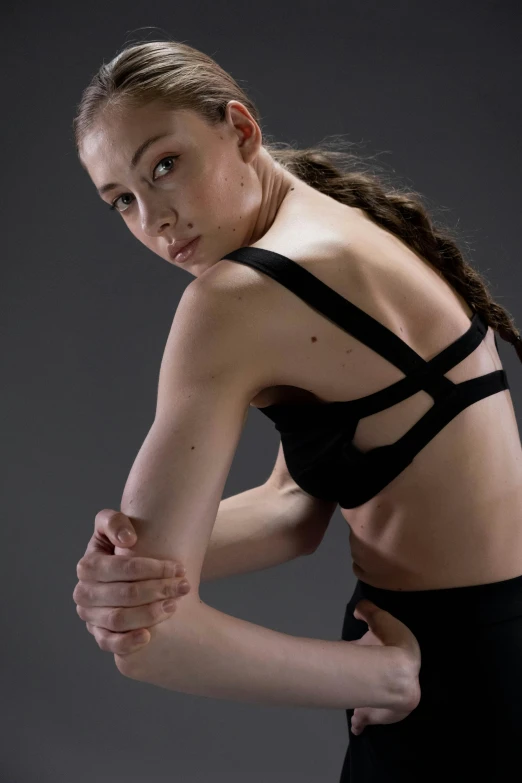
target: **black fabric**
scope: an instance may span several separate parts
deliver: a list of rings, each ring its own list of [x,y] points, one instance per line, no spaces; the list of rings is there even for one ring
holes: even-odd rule
[[[394,591],[374,587],[358,580],[345,612],[341,639],[350,642],[359,639],[367,632],[367,625],[353,616],[354,608],[363,597],[368,599],[404,623],[416,637],[421,650],[421,669],[419,675],[421,699],[417,708],[401,721],[391,724],[368,725],[358,736],[351,733],[351,721],[354,710],[346,710],[349,742],[342,766],[340,783],[477,783],[493,783],[512,780],[520,775],[522,722],[522,575],[505,581],[469,586],[419,591]]]
[[[336,502],[344,509],[359,507],[377,494],[404,470],[427,443],[462,410],[480,399],[510,387],[505,370],[499,370],[456,384],[443,375],[471,353],[485,337],[488,326],[477,312],[472,316],[469,328],[462,336],[430,360],[425,360],[389,329],[332,289],[303,267],[281,254],[254,247],[242,247],[228,254],[226,260],[236,261],[257,269],[271,277],[339,326],[395,365],[405,374],[404,378],[377,392],[354,400],[324,403],[288,403],[271,405],[258,409],[274,422],[279,433],[289,474],[301,488],[312,496]],[[353,444],[353,437],[360,419],[392,406],[421,390],[426,391],[434,400],[433,406],[396,442],[363,452]]]

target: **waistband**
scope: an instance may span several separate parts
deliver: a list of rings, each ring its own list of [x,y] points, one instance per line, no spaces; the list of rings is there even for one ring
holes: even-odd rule
[[[407,624],[408,619],[427,624],[436,620],[443,620],[445,624],[454,622],[459,625],[488,623],[507,620],[522,615],[522,575],[513,578],[497,582],[467,586],[415,591],[400,591],[377,588],[360,580],[357,581],[353,595],[348,605],[352,611],[359,599],[366,598]]]

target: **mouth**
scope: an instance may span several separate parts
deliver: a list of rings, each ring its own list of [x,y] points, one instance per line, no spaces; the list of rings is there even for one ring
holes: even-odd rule
[[[174,251],[172,247],[168,247],[167,249],[169,257],[173,262],[179,263],[183,263],[191,256],[199,242],[201,235],[192,240],[184,246],[178,251]]]

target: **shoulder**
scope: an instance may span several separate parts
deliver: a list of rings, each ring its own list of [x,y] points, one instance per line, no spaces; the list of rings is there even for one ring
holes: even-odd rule
[[[207,344],[216,355],[243,367],[248,361],[256,364],[254,372],[264,373],[265,383],[260,385],[260,389],[281,384],[289,362],[289,356],[293,355],[303,330],[307,325],[308,310],[296,295],[280,282],[257,269],[224,257],[188,285],[179,304],[176,319],[185,332],[187,338],[194,346],[195,334],[199,334],[198,345]],[[340,268],[346,283],[347,254],[351,251],[332,232],[323,232],[322,238],[310,231],[304,236],[295,238],[289,231],[270,232],[252,246],[281,255],[309,270],[314,276],[335,287]]]
[[[214,317],[219,317],[224,328],[232,329],[238,340],[247,340],[251,346],[253,340],[259,348],[267,348],[277,346],[277,334],[289,319],[288,309],[282,306],[281,294],[288,291],[268,274],[246,264],[231,260],[225,257],[192,282],[188,288],[192,289],[189,294],[195,305],[207,306]],[[285,249],[278,243],[262,241],[251,246],[282,254]]]
[[[266,292],[263,296],[261,282],[248,272],[254,271],[233,262],[219,263],[187,285],[178,303],[167,342],[165,354],[173,358],[176,367],[190,366],[190,372],[197,378],[221,378],[227,383],[245,384],[251,392],[251,399],[270,383],[271,363],[271,347],[266,327],[270,320],[261,302],[266,303]]]
[[[267,291],[265,281],[266,276],[251,268],[239,263],[222,259],[203,274],[191,282],[184,291],[179,307],[183,307],[184,311],[199,319],[202,325],[208,328],[218,327],[221,331],[231,330],[239,338],[242,333],[247,337],[250,331],[249,326],[255,326],[255,333],[259,333],[263,320],[261,316],[262,307],[261,302],[266,299]],[[241,329],[237,327],[243,327],[247,329],[246,333]]]
[[[303,309],[298,297],[281,282],[256,268],[231,260],[225,257],[192,282],[187,288],[186,295],[192,301],[194,310],[202,315],[205,310],[214,320],[218,317],[223,328],[231,329],[240,341],[244,339],[250,342],[254,339],[260,349],[270,350],[273,362],[282,348],[281,335],[293,333],[303,315]],[[310,231],[303,237],[292,236],[289,231],[271,231],[251,247],[278,254],[301,266],[326,283],[335,284],[335,270],[341,269],[346,281],[351,252],[351,248],[339,240],[334,232],[323,232],[323,237],[318,237],[317,232]]]
[[[192,282],[189,287],[202,290],[208,295],[216,297],[216,301],[226,301],[228,297],[237,298],[238,294],[256,296],[264,288],[263,281],[266,276],[249,266],[225,257],[212,266]]]

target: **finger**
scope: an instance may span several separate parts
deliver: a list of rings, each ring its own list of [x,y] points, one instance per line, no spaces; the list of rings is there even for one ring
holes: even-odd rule
[[[359,619],[365,620],[374,635],[382,642],[387,645],[402,647],[407,646],[413,649],[414,645],[411,632],[404,623],[394,616],[365,599],[358,603],[353,616],[361,615]]]
[[[359,735],[368,724],[363,710],[359,708],[355,710],[352,719],[351,723],[352,731],[355,735]]]
[[[178,562],[153,558],[107,554],[92,552],[88,555],[84,555],[77,564],[77,575],[79,580],[108,582],[121,581],[139,581],[149,579],[157,579],[173,577],[177,574],[184,575],[185,571],[184,566]]]
[[[136,543],[137,535],[131,520],[127,515],[120,511],[112,509],[103,509],[95,516],[95,531],[100,534],[105,534],[115,546],[124,547],[129,547]]]
[[[142,628],[147,628],[164,621],[175,613],[177,603],[176,599],[167,599],[173,603],[169,608],[165,608],[165,601],[159,601],[145,606],[128,609],[121,607],[84,607],[77,604],[77,613],[82,620],[87,621],[95,628],[118,633],[133,631]]]
[[[75,603],[87,608],[94,607],[137,607],[170,598],[181,597],[191,590],[186,578],[174,578],[167,579],[117,582],[108,583],[84,580],[79,581],[74,590],[73,597]],[[186,589],[182,588],[186,583]]]
[[[367,621],[367,618],[369,618],[380,608],[372,602],[367,599],[361,599],[356,605],[353,613],[356,618],[362,620]]]
[[[114,547],[129,547],[135,544],[137,539],[136,532],[129,517],[120,511],[112,509],[104,509],[99,511],[95,518],[95,527],[94,532],[87,546],[84,557],[97,552],[101,552],[113,554]],[[118,537],[120,530],[129,530],[133,535],[132,539],[125,541],[120,541]]]
[[[125,655],[136,651],[147,645],[150,641],[151,636],[147,629],[141,629],[124,633],[114,633],[91,625],[87,622],[87,629],[95,638],[100,649],[114,654]]]

